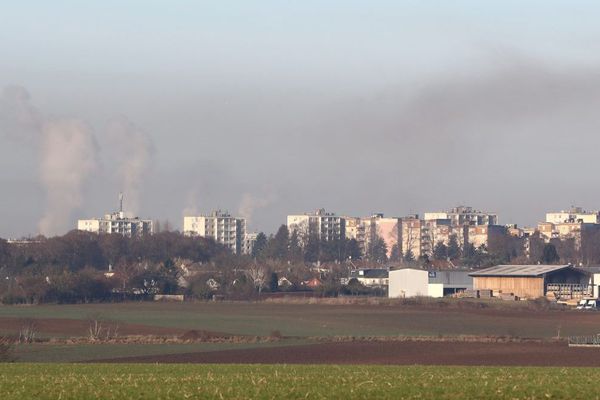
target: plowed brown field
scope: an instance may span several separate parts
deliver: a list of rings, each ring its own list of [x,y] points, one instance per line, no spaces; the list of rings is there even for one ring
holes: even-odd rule
[[[251,363],[270,364],[274,363],[297,364],[332,364],[437,365],[560,366],[575,366],[600,367],[600,348],[570,348],[564,343],[533,343],[529,342],[519,343],[437,342],[345,342],[270,348],[235,350],[167,355],[120,358],[102,361],[111,362],[142,363]]]

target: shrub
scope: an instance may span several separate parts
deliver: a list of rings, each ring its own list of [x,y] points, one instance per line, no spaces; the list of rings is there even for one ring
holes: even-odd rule
[[[0,362],[14,362],[16,359],[13,353],[13,344],[11,340],[9,338],[5,337],[0,337]]]

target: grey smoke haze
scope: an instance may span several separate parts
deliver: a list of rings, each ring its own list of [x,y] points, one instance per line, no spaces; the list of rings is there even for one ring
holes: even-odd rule
[[[9,86],[4,89],[1,103],[2,126],[5,136],[29,146],[37,158],[40,181],[46,191],[45,211],[38,224],[38,228],[34,233],[49,235],[61,234],[72,228],[72,213],[83,204],[84,185],[96,167],[96,156],[97,148],[92,131],[88,125],[77,119],[53,118],[45,117],[30,103],[30,96],[26,89],[18,86]]]
[[[88,186],[93,178],[98,182],[102,181],[100,176],[101,152],[92,127],[82,119],[44,116],[31,102],[31,96],[25,88],[18,86],[9,86],[4,88],[0,104],[0,124],[4,138],[25,146],[32,152],[37,164],[39,180],[45,192],[44,211],[36,230],[28,233],[33,234],[41,233],[48,236],[62,234],[74,228],[74,220],[83,217],[81,213],[89,190]],[[124,116],[118,116],[109,121],[106,131],[106,147],[108,170],[113,173],[119,185],[118,189],[127,188],[129,210],[136,212],[139,205],[142,181],[151,161],[153,149],[151,139]]]
[[[261,195],[250,193],[243,193],[241,201],[237,213],[240,216],[246,218],[246,223],[250,225],[253,221],[254,213],[258,210],[269,206],[274,203],[277,199],[276,195],[272,192],[267,189],[264,189]]]
[[[107,157],[112,165],[117,166],[116,172],[120,185],[119,191],[125,193],[126,210],[132,216],[137,216],[140,211],[140,206],[143,186],[143,182],[153,162],[153,158],[154,150],[151,138],[126,117],[122,115],[109,120],[107,131]]]
[[[251,229],[274,232],[287,215],[323,207],[340,214],[367,215],[376,211],[395,216],[449,208],[461,203],[499,213],[501,223],[536,224],[547,211],[579,205],[589,209],[600,209],[600,191],[594,165],[600,143],[597,106],[600,101],[598,4],[591,2],[507,2],[387,2],[375,0],[366,5],[362,2],[184,2],[173,0],[167,9],[154,4],[121,3],[117,13],[114,4],[77,4],[11,2],[0,11],[0,87],[11,86],[0,101],[0,237],[35,234],[47,208],[53,186],[74,185],[63,228],[74,227],[77,218],[97,216],[116,209],[118,192],[125,191],[125,207],[142,217],[169,221],[180,228],[183,215],[221,209],[249,216]],[[41,177],[46,141],[42,126],[49,121],[78,121],[82,124],[62,131],[81,130],[81,134],[55,133],[56,141],[81,146],[80,152],[55,148],[47,154],[66,153],[55,171],[83,162],[80,179],[53,180]]]
[[[171,114],[174,132],[186,127],[196,135],[174,135],[158,128],[151,133],[160,139],[155,162],[149,137],[124,118],[109,123],[106,149],[108,164],[117,164],[116,179],[93,177],[110,187],[91,188],[69,207],[81,209],[78,215],[95,215],[113,209],[117,191],[130,186],[132,204],[141,199],[136,211],[180,225],[182,214],[206,212],[220,207],[251,218],[251,227],[271,231],[285,221],[285,214],[325,207],[335,212],[361,215],[379,211],[394,215],[448,208],[461,202],[500,213],[501,222],[534,223],[543,218],[544,211],[579,204],[591,208],[600,207],[594,200],[600,195],[590,163],[600,142],[597,134],[600,123],[595,109],[600,99],[600,80],[593,67],[556,70],[544,64],[517,59],[470,74],[448,74],[418,85],[407,83],[352,92],[311,94],[304,91],[284,93],[276,89],[268,93],[226,88],[218,95],[229,100],[210,103],[211,96],[180,99],[178,111]],[[96,174],[94,165],[83,163],[83,179],[67,181],[80,188],[91,174]],[[97,198],[96,210],[91,213],[86,205],[90,198]],[[48,191],[62,183],[45,180]],[[145,126],[153,126],[151,116],[142,116]],[[145,175],[146,168],[156,162],[153,175]],[[152,115],[159,119],[168,119],[167,114]],[[70,166],[85,161],[75,158]],[[87,140],[78,142],[85,149]]]

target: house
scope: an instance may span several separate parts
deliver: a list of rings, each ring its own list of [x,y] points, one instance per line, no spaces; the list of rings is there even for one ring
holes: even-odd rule
[[[206,282],[206,285],[212,290],[217,290],[219,289],[221,285],[213,278],[209,278]]]
[[[302,282],[302,286],[314,289],[323,285],[320,279],[316,278],[311,278],[313,279],[307,280]]]
[[[376,287],[380,288],[383,287],[387,287],[389,282],[389,270],[382,268],[372,268],[370,269],[361,269],[351,270],[349,276],[346,278],[342,278],[341,283],[347,285],[352,279],[356,279],[358,282],[367,287]]]
[[[289,279],[285,277],[282,277],[278,279],[278,286],[282,288],[289,287],[293,286],[293,284]]]
[[[437,297],[441,297],[473,288],[472,278],[469,275],[470,270],[428,270],[412,268],[404,268],[396,270],[389,271],[389,282],[388,297],[392,298],[422,296]]]
[[[589,283],[589,274],[583,270],[569,265],[499,265],[469,274],[473,279],[474,290],[489,290],[502,293],[510,293],[521,298],[532,299],[546,296],[560,300],[592,296],[592,287]]]

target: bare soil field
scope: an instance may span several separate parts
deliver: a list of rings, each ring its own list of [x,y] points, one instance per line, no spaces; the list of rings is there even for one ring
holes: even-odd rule
[[[43,336],[56,337],[54,336],[77,337],[84,337],[88,335],[90,322],[85,320],[58,318],[34,318],[31,320],[35,321],[36,331]],[[117,326],[119,335],[178,335],[186,332],[186,330],[177,328],[125,323],[118,321],[103,321],[102,325],[113,329]],[[22,318],[4,317],[0,319],[0,333],[13,334],[17,333],[27,322]]]
[[[504,366],[561,366],[600,367],[600,348],[570,348],[563,342],[530,343],[532,342],[515,343],[433,342],[345,342],[270,348],[231,350],[208,352],[119,358],[100,361],[115,363],[222,363],[279,364],[369,364],[392,365],[439,365]]]

